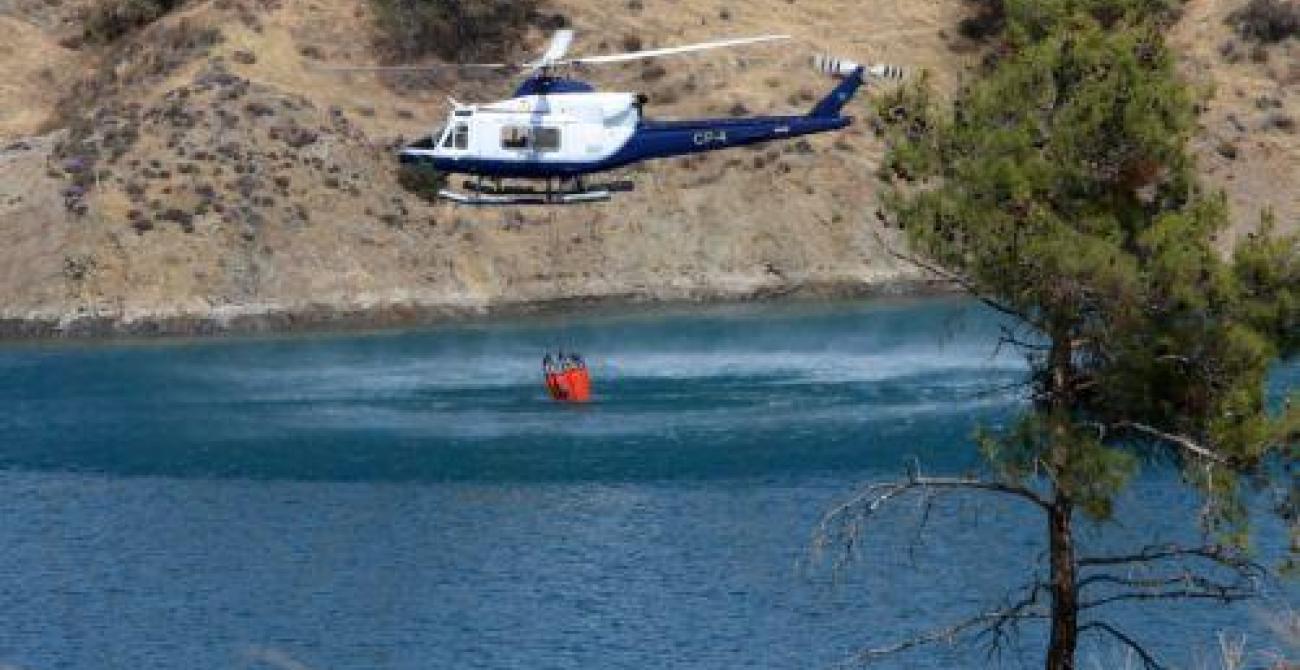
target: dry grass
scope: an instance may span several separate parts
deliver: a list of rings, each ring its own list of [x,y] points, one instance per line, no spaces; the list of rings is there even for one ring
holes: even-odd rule
[[[61,97],[60,91],[70,85],[81,72],[81,59],[78,53],[60,46],[56,37],[31,24],[9,16],[0,15],[0,33],[5,36],[0,42],[0,85],[0,144],[35,133],[46,124],[50,111]]]
[[[1227,18],[1247,5],[1247,0],[1207,0],[1186,3],[1184,16],[1173,28],[1170,40],[1182,57],[1182,74],[1206,96],[1194,145],[1202,170],[1211,186],[1225,190],[1231,204],[1235,226],[1222,241],[1224,249],[1256,227],[1264,210],[1274,211],[1281,230],[1300,231],[1300,135],[1278,127],[1274,117],[1300,118],[1300,40],[1261,48],[1268,54],[1266,58],[1225,58],[1224,53],[1246,53],[1251,49],[1239,42]],[[1277,102],[1262,110],[1256,102],[1264,98]],[[1226,154],[1219,149],[1231,145],[1236,150]]]

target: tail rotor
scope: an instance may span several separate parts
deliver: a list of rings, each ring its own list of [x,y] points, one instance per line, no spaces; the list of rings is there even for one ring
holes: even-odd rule
[[[864,65],[851,60],[838,58],[827,54],[820,54],[813,57],[814,68],[828,75],[842,77],[850,76],[861,67],[864,72],[864,76],[868,78],[892,80],[901,80],[904,75],[903,68],[893,65],[884,64]]]

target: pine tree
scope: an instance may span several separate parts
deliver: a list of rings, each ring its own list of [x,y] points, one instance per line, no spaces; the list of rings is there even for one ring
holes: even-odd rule
[[[967,490],[1014,497],[1042,511],[1049,559],[1046,579],[1034,581],[1010,606],[917,641],[981,631],[999,633],[1011,622],[1036,615],[1050,623],[1048,670],[1073,669],[1080,634],[1108,635],[1137,653],[1152,668],[1160,664],[1136,639],[1100,617],[1107,602],[1185,597],[1246,598],[1254,594],[1253,577],[1263,568],[1246,551],[1249,510],[1242,500],[1245,478],[1264,476],[1300,442],[1300,405],[1283,414],[1267,407],[1266,381],[1271,365],[1300,348],[1300,242],[1273,236],[1267,224],[1228,260],[1216,247],[1216,237],[1230,224],[1225,199],[1199,185],[1187,145],[1195,122],[1192,101],[1162,40],[1161,26],[1149,11],[1110,11],[1121,2],[1007,2],[1005,35],[984,75],[960,92],[949,113],[941,111],[924,79],[881,99],[880,128],[893,147],[881,175],[898,185],[885,204],[886,220],[904,229],[911,251],[907,255],[1010,317],[1004,341],[1024,350],[1030,363],[1032,402],[1011,428],[976,436],[988,471],[981,478],[928,478],[913,474],[903,481],[875,485],[822,521],[820,544],[843,542],[901,494]],[[1116,497],[1130,482],[1142,461],[1171,461],[1205,500],[1201,519],[1211,539],[1203,546],[1143,547],[1128,555],[1081,556],[1076,548],[1076,518],[1111,520]]]

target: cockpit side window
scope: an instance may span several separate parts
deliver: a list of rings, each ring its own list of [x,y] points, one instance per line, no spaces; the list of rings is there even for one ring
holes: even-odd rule
[[[468,125],[464,123],[458,123],[451,127],[444,137],[442,143],[443,148],[462,150],[468,149],[469,131]]]
[[[442,144],[446,131],[446,126],[438,127],[431,132],[423,141],[425,148],[434,149],[438,148]]]

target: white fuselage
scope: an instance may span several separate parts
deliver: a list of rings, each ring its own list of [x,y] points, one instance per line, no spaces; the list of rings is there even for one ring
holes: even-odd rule
[[[635,132],[640,115],[634,94],[593,92],[524,96],[489,104],[455,106],[434,147],[424,151],[440,163],[480,162],[534,164],[541,163],[595,163],[608,158],[625,145]]]

